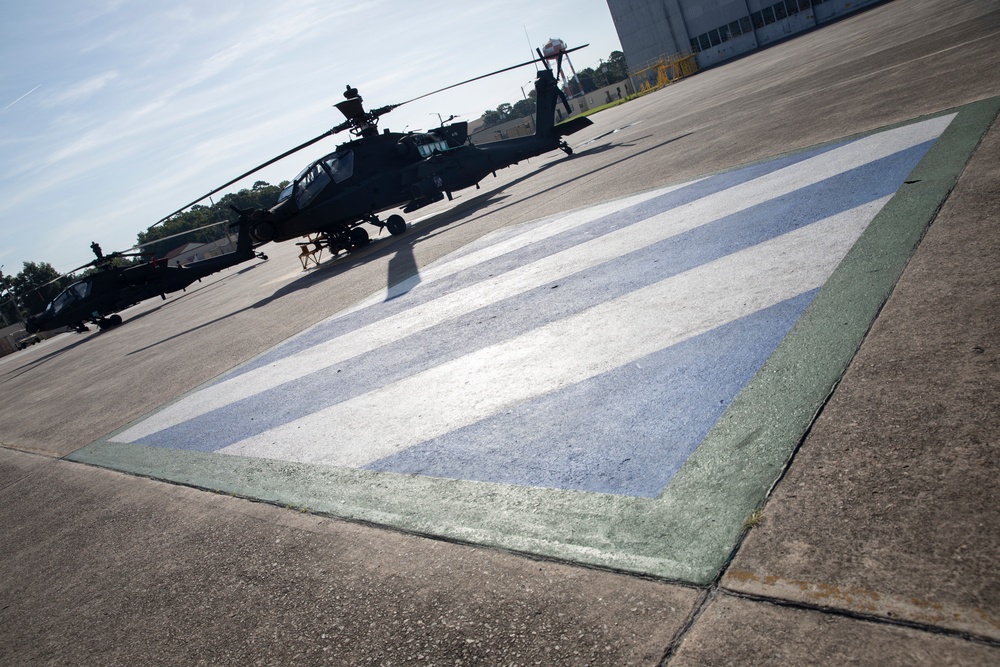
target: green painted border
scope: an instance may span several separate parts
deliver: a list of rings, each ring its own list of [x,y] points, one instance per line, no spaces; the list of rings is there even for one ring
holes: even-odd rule
[[[67,459],[342,518],[372,523],[405,531],[696,584],[711,583],[727,561],[742,532],[744,519],[761,505],[809,426],[845,371],[913,253],[1000,108],[1000,97],[966,105],[872,223],[767,362],[740,394],[658,498],[652,499],[432,478],[165,449],[112,442],[105,437],[69,455]]]

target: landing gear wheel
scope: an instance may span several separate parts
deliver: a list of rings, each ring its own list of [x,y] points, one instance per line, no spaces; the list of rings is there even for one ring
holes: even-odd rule
[[[117,314],[114,314],[108,318],[108,322],[111,327],[116,327],[122,324],[122,320],[121,316]]]
[[[349,233],[349,238],[352,244],[357,247],[362,247],[368,244],[370,240],[368,232],[363,227],[353,227]]]
[[[404,234],[407,230],[407,226],[405,221],[400,215],[390,215],[386,221],[385,225],[392,236]]]
[[[113,326],[107,318],[100,318],[96,323],[100,331],[105,331]]]
[[[565,142],[560,142],[559,148],[565,152],[569,156],[573,155],[573,149]]]

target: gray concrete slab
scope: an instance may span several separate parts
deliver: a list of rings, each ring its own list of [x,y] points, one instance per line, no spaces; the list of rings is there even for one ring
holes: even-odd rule
[[[722,583],[735,590],[942,626],[1000,640],[1000,534],[997,435],[1000,426],[1000,278],[996,271],[1000,242],[995,225],[1000,217],[1000,128],[995,127],[985,139],[947,203],[938,215],[841,383],[796,456],[795,462],[765,509],[762,524],[751,532]]]
[[[118,665],[134,664],[237,665],[346,664],[656,664],[704,594],[694,589],[399,534],[29,454],[0,449],[0,469],[32,467],[32,473],[0,488],[1,561],[3,565],[0,664]]]
[[[739,665],[743,667],[783,665],[839,666],[846,665],[879,665],[883,667],[922,665],[979,667],[1000,662],[1000,648],[964,641],[955,637],[899,626],[873,623],[849,617],[829,615],[811,610],[777,605],[720,594],[705,607],[691,631],[685,636],[668,663],[672,667]]]

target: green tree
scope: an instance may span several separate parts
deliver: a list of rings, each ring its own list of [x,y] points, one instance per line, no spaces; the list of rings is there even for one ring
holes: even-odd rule
[[[22,270],[8,281],[18,306],[24,314],[39,312],[57,295],[67,286],[75,280],[72,276],[61,276],[53,266],[46,262],[37,262],[24,261]]]
[[[532,89],[526,99],[519,100],[511,106],[511,118],[520,118],[533,116],[536,110],[536,92]]]
[[[604,65],[607,69],[608,85],[621,81],[629,77],[629,70],[627,61],[623,52],[617,50],[611,52],[607,61]]]
[[[495,110],[488,110],[482,114],[482,118],[484,122],[484,127],[490,127],[502,123],[504,120],[502,116]]]
[[[13,279],[15,277],[4,274],[0,269],[0,326],[6,326],[14,323],[20,320],[21,316],[15,298]]]
[[[173,216],[161,224],[137,234],[137,245],[142,246],[155,257],[163,257],[174,249],[189,243],[208,243],[222,238],[229,232],[227,222],[235,221],[236,215],[230,206],[243,210],[250,208],[255,209],[265,209],[273,206],[281,189],[287,185],[289,181],[283,181],[277,187],[259,179],[252,186],[224,196],[217,202],[208,206],[200,204]]]

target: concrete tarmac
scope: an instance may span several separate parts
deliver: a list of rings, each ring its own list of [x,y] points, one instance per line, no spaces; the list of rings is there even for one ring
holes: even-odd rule
[[[60,336],[0,361],[0,557],[3,561],[0,664],[670,664],[995,664],[1000,661],[1000,522],[997,518],[998,302],[1000,135],[994,120],[932,223],[853,360],[721,575],[706,586],[639,577],[333,519],[73,462],[62,458],[420,268],[500,228],[713,173],[1000,96],[1000,8],[993,2],[895,0],[595,116],[595,127],[572,137],[577,156],[541,158],[501,172],[480,191],[461,192],[455,211],[439,205],[406,236],[377,243],[356,256],[301,274],[293,246],[273,246],[270,261],[214,276],[179,298],[139,305],[125,313],[126,325],[109,333]]]

